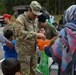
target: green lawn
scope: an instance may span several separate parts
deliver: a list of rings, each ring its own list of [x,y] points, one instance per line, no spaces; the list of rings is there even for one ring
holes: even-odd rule
[[[57,22],[58,23],[62,15],[54,15],[56,23]]]
[[[16,20],[14,16],[12,16],[10,20],[13,22]]]

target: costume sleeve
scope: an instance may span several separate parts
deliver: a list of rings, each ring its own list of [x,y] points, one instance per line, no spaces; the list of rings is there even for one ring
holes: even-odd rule
[[[46,46],[44,49],[45,54],[50,57],[52,57],[50,50],[50,46]]]
[[[16,41],[16,40],[12,40],[11,42],[15,47]]]
[[[51,45],[49,49],[49,47],[45,47],[44,52],[45,50],[46,55],[50,56],[54,59],[53,60],[60,64],[61,63],[62,55],[62,47],[63,49],[62,45],[63,47],[62,36],[62,32],[63,32],[62,30],[59,34],[59,36],[56,40],[55,42],[52,46]]]
[[[0,32],[0,42],[3,43],[7,43],[8,41]]]

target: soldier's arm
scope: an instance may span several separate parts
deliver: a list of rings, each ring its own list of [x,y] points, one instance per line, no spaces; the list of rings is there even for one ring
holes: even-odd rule
[[[15,35],[17,38],[21,38],[22,39],[23,38],[25,40],[31,38],[38,38],[36,37],[40,38],[45,39],[45,35],[41,33],[39,33],[32,31],[27,31],[22,23],[21,23],[17,21],[15,27]]]
[[[29,38],[36,37],[36,32],[26,30],[23,24],[18,21],[17,20],[15,27],[15,35],[17,38],[21,38],[25,39]]]
[[[32,38],[40,37],[44,37],[44,34],[40,33],[40,34],[36,32],[32,31],[30,31],[26,30],[24,24],[24,20],[22,19],[25,19],[23,15],[20,15],[17,19],[16,26],[15,24],[16,28],[15,33],[17,35],[14,35],[18,38],[24,38],[22,39],[26,38],[25,39],[30,38],[34,37]]]

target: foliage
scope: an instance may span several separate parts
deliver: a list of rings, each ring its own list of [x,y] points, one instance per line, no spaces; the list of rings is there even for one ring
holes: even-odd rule
[[[0,2],[0,16],[1,14],[6,12],[6,10],[4,6],[4,3],[2,2]]]
[[[64,10],[70,6],[71,5],[76,4],[76,1],[74,0],[35,0],[37,1],[44,7],[48,10],[50,14],[55,15],[63,14]],[[12,11],[13,6],[24,5],[29,5],[30,4],[32,0],[0,0],[0,14],[7,13],[13,14],[13,9]]]

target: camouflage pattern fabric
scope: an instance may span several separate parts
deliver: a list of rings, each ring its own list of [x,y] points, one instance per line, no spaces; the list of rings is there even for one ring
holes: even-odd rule
[[[15,33],[14,28],[15,30],[14,26],[14,22],[12,22],[12,23],[8,25],[8,24],[4,26],[3,33],[4,34],[6,30],[12,30],[14,35]],[[13,34],[13,39],[15,39],[16,38]]]
[[[28,19],[27,14],[28,13],[25,13],[21,15],[17,18],[15,25],[16,23],[15,28],[15,34],[17,42],[16,45],[16,49],[18,54],[18,58],[21,63],[21,71],[22,75],[35,75],[36,67],[37,63],[37,59],[36,56],[37,58],[36,49],[36,34],[38,30],[37,26],[37,22],[36,21],[32,21]],[[22,22],[19,22],[20,21]]]
[[[35,75],[37,73],[36,69],[35,69],[37,65],[37,61],[35,60],[37,60],[37,56],[35,52],[33,54],[25,56],[25,61],[20,60],[21,64],[21,75]],[[30,59],[31,59],[31,60],[30,61]],[[30,62],[31,62],[31,63],[30,64]],[[30,68],[30,66],[31,66],[31,67]]]

